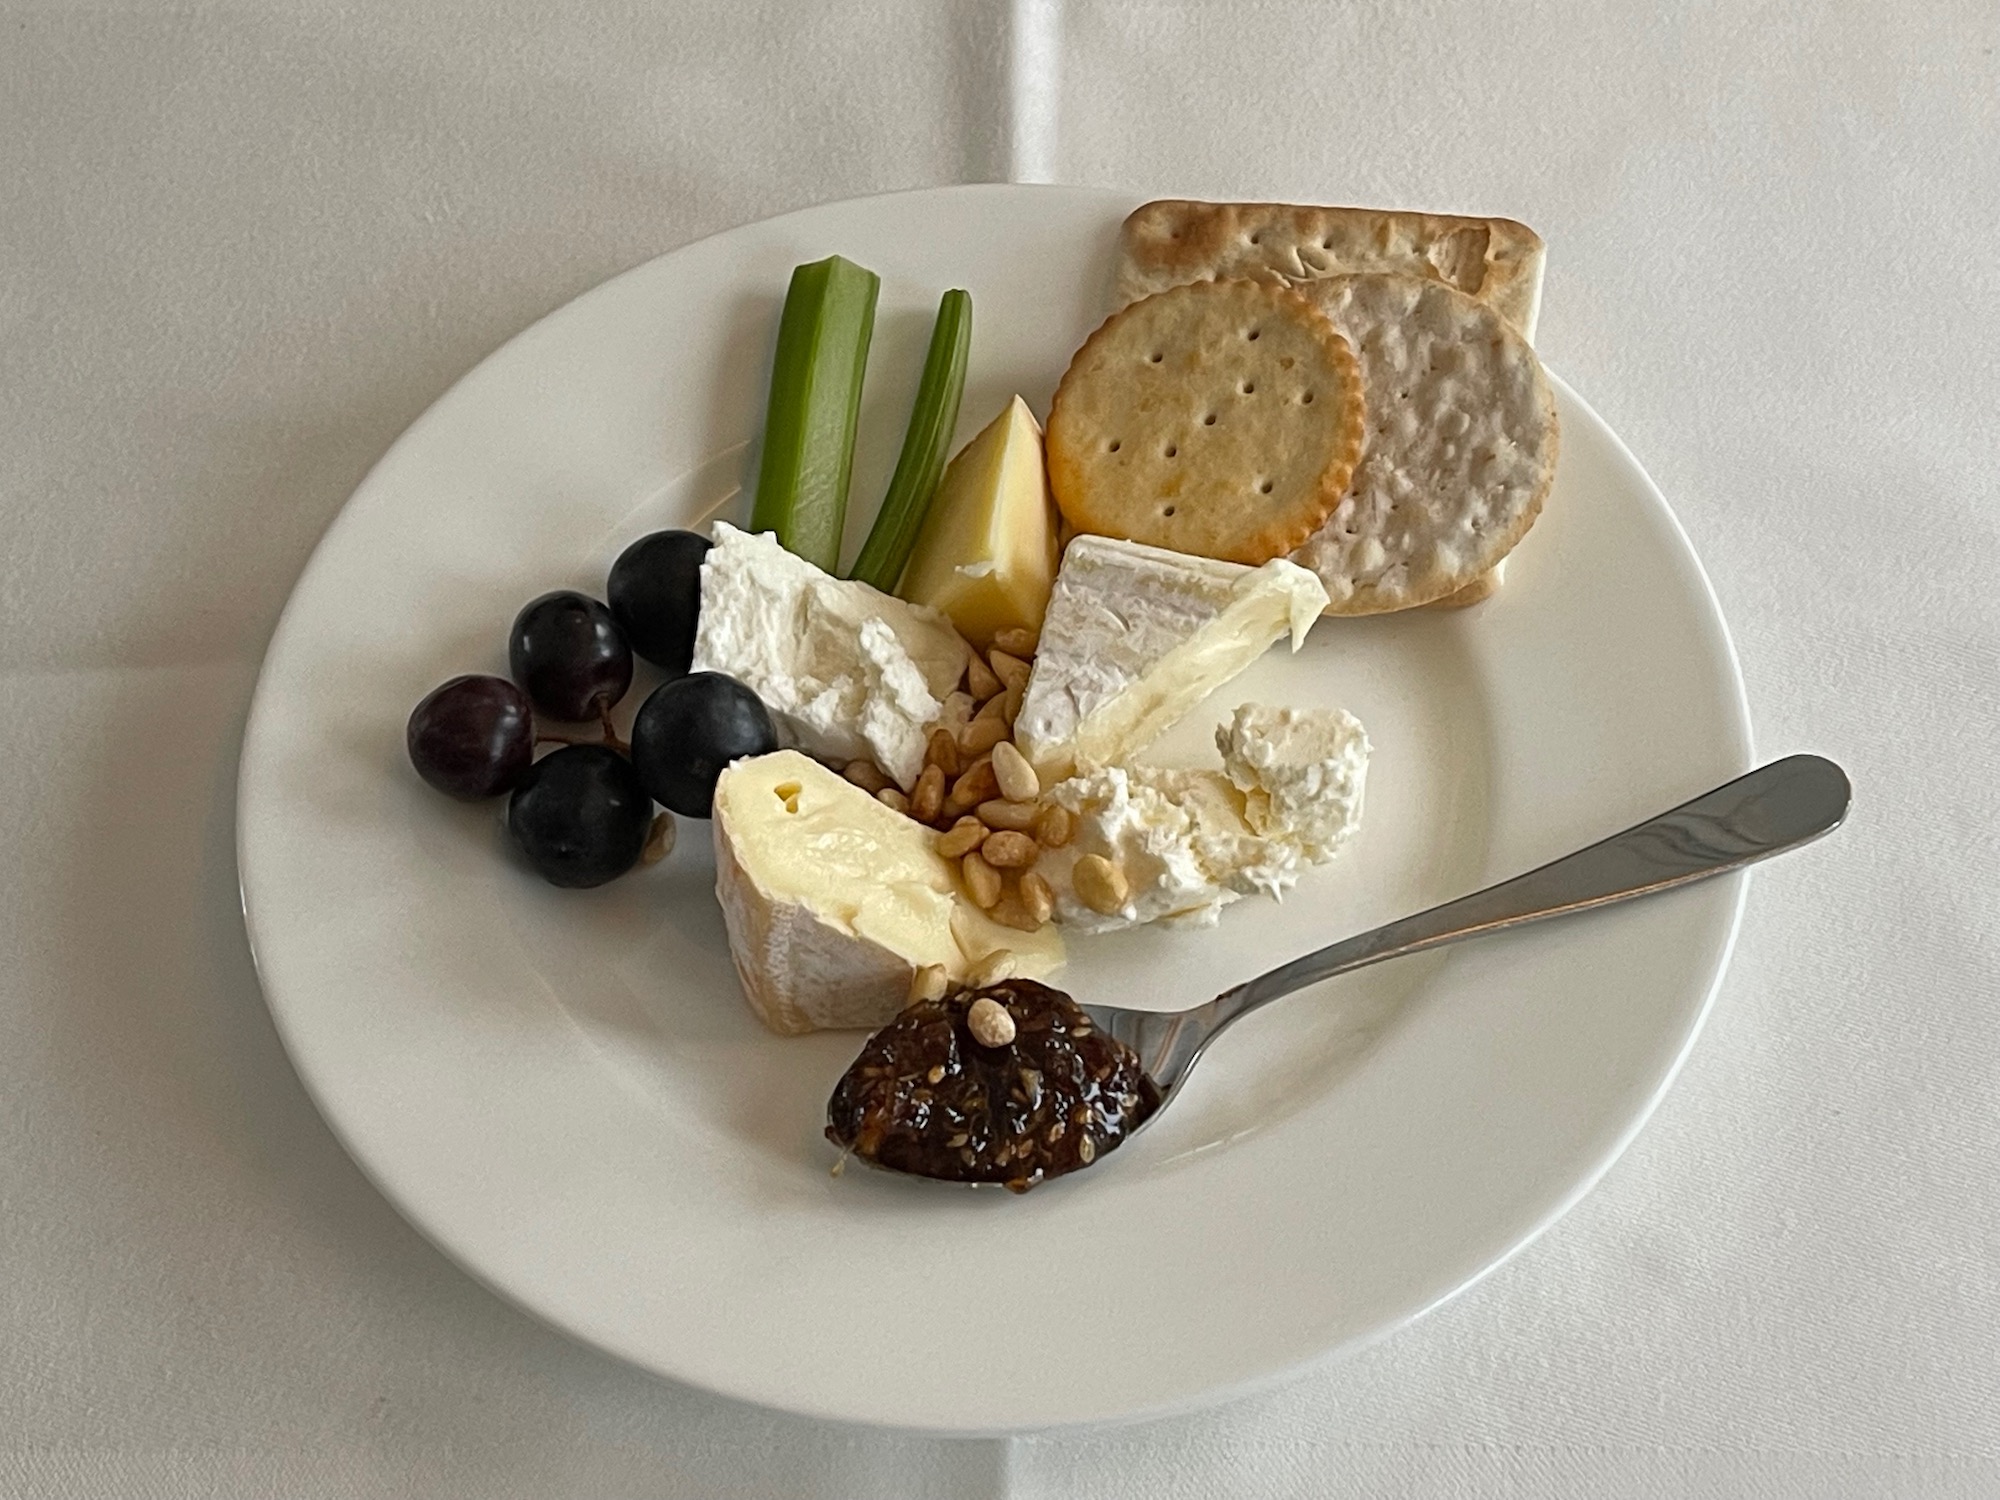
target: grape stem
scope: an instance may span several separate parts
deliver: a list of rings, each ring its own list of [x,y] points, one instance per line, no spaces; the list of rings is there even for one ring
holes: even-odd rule
[[[601,744],[629,757],[631,745],[618,734],[612,719],[609,705],[599,702],[599,724],[600,734],[597,738],[538,727],[535,733],[536,744],[552,743],[568,746]]]
[[[630,756],[630,745],[619,736],[613,722],[609,703],[599,700],[599,717],[604,743],[618,752]]]

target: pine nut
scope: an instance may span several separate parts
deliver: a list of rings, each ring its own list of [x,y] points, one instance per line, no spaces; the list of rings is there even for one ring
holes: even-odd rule
[[[965,728],[959,739],[960,751],[967,756],[976,756],[987,752],[1010,737],[1011,729],[1003,717],[997,713],[990,718],[976,718]],[[1004,699],[997,697],[992,702],[1003,703]]]
[[[962,813],[993,797],[998,790],[998,781],[989,756],[982,755],[971,763],[952,784],[950,800],[958,806]]]
[[[992,752],[994,770],[1002,796],[1011,801],[1031,801],[1040,796],[1041,786],[1035,770],[1010,741],[1002,741],[995,745]]]
[[[922,770],[910,798],[910,815],[919,822],[930,823],[936,820],[942,807],[946,785],[944,772],[938,766],[930,765]]]
[[[1006,830],[991,833],[981,847],[981,856],[985,863],[996,869],[1024,869],[1033,864],[1040,854],[1039,846],[1025,833]]]
[[[908,1004],[940,1000],[947,991],[947,974],[943,966],[933,964],[919,967],[913,973],[908,994]]]
[[[961,871],[970,897],[981,910],[991,910],[1000,899],[1002,888],[1001,878],[997,870],[985,860],[978,851],[966,853],[961,862]]]
[[[1042,924],[1032,915],[1019,892],[1007,892],[988,913],[992,920],[1000,925],[1024,932],[1035,932]]]
[[[875,793],[876,799],[894,811],[907,815],[910,809],[909,799],[899,790],[893,786],[886,786]]]
[[[1003,716],[1010,725],[1018,718],[1024,698],[1028,679],[1022,678],[1007,686],[1001,698]]]
[[[1003,684],[1010,688],[1019,682],[1024,684],[1031,672],[1027,662],[1007,652],[995,648],[986,655],[993,674]]]
[[[936,848],[939,855],[947,859],[958,859],[978,848],[987,836],[988,829],[977,817],[963,816],[949,830],[940,836]]]
[[[967,988],[976,989],[985,988],[1015,976],[1019,973],[1017,957],[1011,949],[997,949],[972,968],[968,975]]]
[[[997,631],[993,638],[993,646],[1016,657],[1026,658],[1034,653],[1038,640],[1037,632],[1025,627],[1008,627]]]
[[[976,652],[969,659],[966,677],[968,693],[977,702],[985,702],[1000,693],[1004,684],[987,663]]]
[[[1085,854],[1076,861],[1072,874],[1072,883],[1079,899],[1092,910],[1104,915],[1116,915],[1121,912],[1129,896],[1129,884],[1121,868],[1101,855]]]
[[[976,810],[980,820],[990,828],[1024,833],[1033,827],[1040,810],[1035,804],[1017,803],[995,799],[979,803]]]
[[[983,996],[974,1000],[967,1013],[967,1026],[975,1041],[984,1046],[997,1047],[1005,1046],[1013,1042],[1017,1033],[1016,1023],[1004,1004],[991,997]]]
[[[1064,847],[1072,841],[1075,829],[1074,815],[1066,808],[1053,803],[1042,808],[1035,821],[1032,831],[1038,843],[1049,849]]]
[[[848,762],[841,773],[846,780],[872,795],[894,784],[892,780],[869,760],[859,759]]]
[[[1040,874],[1031,870],[1023,875],[1020,882],[1020,894],[1023,905],[1038,926],[1051,918],[1054,908],[1054,892],[1048,881]]]
[[[961,766],[957,741],[952,731],[940,725],[931,729],[927,742],[925,761],[927,765],[935,766],[948,778],[955,778],[960,772]]]

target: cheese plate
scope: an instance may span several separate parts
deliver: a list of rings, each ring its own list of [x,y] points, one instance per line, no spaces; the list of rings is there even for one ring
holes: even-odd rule
[[[703,825],[687,821],[673,858],[594,891],[555,890],[506,856],[495,808],[444,803],[401,758],[407,706],[450,671],[505,669],[505,619],[542,588],[597,589],[625,543],[655,528],[747,519],[774,331],[789,269],[836,251],[879,271],[883,288],[852,484],[857,495],[884,491],[940,286],[969,288],[980,316],[955,448],[1018,394],[1043,414],[1070,353],[1105,315],[1120,221],[1141,200],[1109,192],[1009,186],[942,189],[823,206],[726,233],[633,269],[537,323],[466,375],[386,453],[326,534],[280,620],[257,688],[240,770],[237,840],[247,926],[267,1000],[302,1079],[348,1150],[400,1211],[473,1275],[556,1326],[648,1370],[742,1399],[829,1418],[960,1433],[1016,1431],[1166,1412],[1242,1391],[1392,1330],[1505,1260],[1581,1196],[1637,1132],[1687,1052],[1720,979],[1746,886],[1737,876],[1567,928],[1386,964],[1264,1012],[1219,1044],[1170,1116],[1092,1174],[1017,1198],[856,1170],[835,1178],[823,1111],[858,1034],[771,1035],[740,998]],[[1352,711],[1374,744],[1366,817],[1339,862],[1308,872],[1284,901],[1242,901],[1205,932],[1139,928],[1075,941],[1058,982],[1078,998],[1168,1008],[1193,1003],[1288,956],[1526,868],[1744,770],[1751,759],[1748,714],[1726,629],[1688,540],[1635,460],[1578,396],[1554,380],[1564,438],[1553,490],[1496,596],[1470,610],[1323,620],[1299,653],[1269,652],[1154,747],[1163,765],[1199,764],[1216,727],[1243,701]],[[869,508],[849,515],[851,553]]]

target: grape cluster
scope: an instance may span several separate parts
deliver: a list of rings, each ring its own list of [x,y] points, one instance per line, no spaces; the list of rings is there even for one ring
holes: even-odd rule
[[[607,603],[572,590],[543,594],[519,611],[508,637],[509,679],[487,675],[457,676],[426,695],[409,718],[405,745],[416,771],[431,786],[464,801],[509,795],[507,828],[529,863],[552,885],[580,888],[604,884],[668,845],[672,817],[655,813],[655,802],[685,816],[708,818],[717,778],[730,761],[778,748],[772,719],[753,691],[726,674],[689,672],[699,611],[701,563],[711,543],[692,532],[667,530],[639,539],[621,554],[607,579]],[[618,738],[611,715],[632,684],[635,653],[667,674],[634,717],[629,745]],[[586,740],[536,727],[540,719],[597,726],[598,740]],[[544,742],[561,746],[537,759],[535,749]]]

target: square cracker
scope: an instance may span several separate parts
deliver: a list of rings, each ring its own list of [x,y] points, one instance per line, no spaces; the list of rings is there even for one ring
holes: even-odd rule
[[[1160,200],[1141,206],[1124,221],[1114,300],[1118,307],[1178,284],[1211,278],[1271,276],[1292,285],[1358,271],[1390,271],[1439,281],[1490,305],[1532,342],[1538,312],[1545,257],[1544,241],[1530,229],[1514,220],[1342,207]]]

